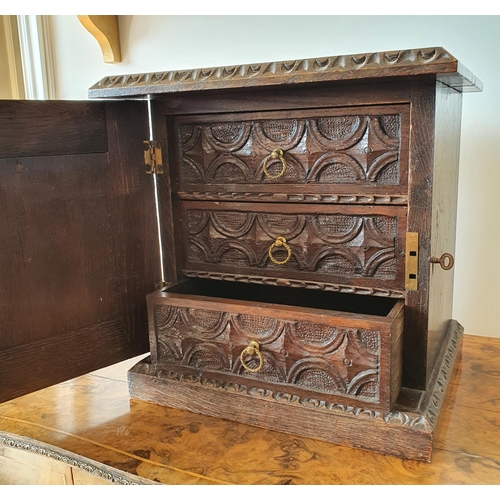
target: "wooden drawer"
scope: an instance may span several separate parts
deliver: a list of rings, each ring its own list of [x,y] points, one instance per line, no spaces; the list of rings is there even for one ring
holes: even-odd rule
[[[404,238],[406,230],[406,207],[396,206],[390,207],[350,205],[309,205],[194,202],[180,203],[183,234],[183,275],[224,279],[237,276],[241,280],[248,279],[262,282],[312,288],[334,285],[341,291],[400,296],[404,293]],[[276,243],[278,238],[285,238],[285,244]]]
[[[148,303],[152,360],[159,376],[198,383],[232,386],[233,391],[245,386],[249,395],[256,394],[261,390],[273,392],[277,400],[282,396],[375,409],[389,411],[401,388],[401,349],[404,301],[392,299],[286,288],[276,289],[256,285],[198,280],[188,280],[148,296]],[[258,343],[258,352],[245,351],[252,341]]]
[[[174,124],[176,140],[176,162],[179,178],[179,198],[184,199],[239,199],[269,201],[363,203],[406,203],[407,185],[409,112],[407,105],[388,105],[299,111],[193,116],[178,118]],[[282,150],[282,158],[269,158],[273,150]]]

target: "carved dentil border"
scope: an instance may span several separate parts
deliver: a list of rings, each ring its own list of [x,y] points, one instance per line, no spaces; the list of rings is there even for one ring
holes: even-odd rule
[[[220,390],[281,403],[287,405],[293,405],[315,410],[330,412],[342,416],[368,419],[390,425],[410,428],[416,431],[430,432],[434,430],[450,379],[460,346],[460,341],[463,334],[463,328],[457,321],[450,321],[445,353],[438,369],[438,376],[432,388],[428,401],[419,412],[392,411],[386,414],[376,410],[369,410],[349,405],[337,404],[281,392],[262,389],[248,385],[219,381],[203,375],[192,375],[166,370],[157,370],[145,360],[134,367],[131,371],[175,382],[194,384],[209,387],[214,390]]]
[[[443,346],[445,353],[442,362],[438,369],[438,375],[434,386],[434,390],[428,399],[425,406],[425,417],[430,422],[433,427],[436,425],[440,410],[444,401],[446,395],[446,391],[452,375],[454,366],[459,350],[462,336],[464,332],[464,328],[456,321],[452,321],[450,327],[451,330],[448,344]]]
[[[247,64],[199,69],[175,70],[171,71],[125,75],[107,76],[89,89],[89,97],[103,97],[113,95],[138,95],[159,92],[163,93],[184,91],[272,85],[287,83],[299,83],[319,81],[328,81],[375,76],[383,72],[384,77],[407,75],[453,73],[457,71],[458,61],[442,47],[426,48],[336,56],[288,61]]]
[[[293,202],[300,203],[309,202],[324,203],[347,204],[382,204],[405,205],[409,202],[407,195],[380,195],[376,194],[372,195],[354,194],[306,194],[247,192],[193,191],[192,192],[182,191],[178,193],[179,199],[200,201],[221,199],[226,200],[265,201]]]
[[[193,384],[208,387],[212,389],[225,391],[229,393],[240,394],[282,404],[298,406],[319,411],[324,411],[347,416],[382,421],[388,424],[394,424],[424,431],[432,430],[425,416],[415,413],[406,413],[398,411],[385,413],[375,410],[365,409],[350,405],[338,404],[291,394],[287,392],[272,391],[242,384],[221,381],[204,376],[187,374],[168,370],[156,369],[151,365],[141,364],[139,372],[145,375],[149,375],[173,382]]]
[[[332,284],[319,282],[313,282],[290,279],[266,277],[261,277],[233,274],[228,274],[204,271],[194,271],[183,269],[183,276],[194,278],[204,278],[229,281],[280,286],[283,285],[299,288],[359,294],[364,295],[369,295],[401,299],[406,297],[404,292],[389,289],[361,287],[356,286]]]
[[[24,440],[17,436],[12,435],[8,433],[0,433],[0,444],[9,448],[17,449],[44,456],[85,472],[115,484],[124,485],[133,485],[150,484],[149,481],[147,483],[140,480],[135,481],[119,473],[110,472],[98,466],[98,463],[90,460],[83,460],[69,452],[66,454],[54,450],[48,445]]]

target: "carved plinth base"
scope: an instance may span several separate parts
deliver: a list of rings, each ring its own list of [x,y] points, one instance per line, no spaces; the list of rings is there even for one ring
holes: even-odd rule
[[[189,378],[173,372],[156,372],[148,357],[135,365],[128,373],[130,395],[134,398],[161,405],[234,421],[300,436],[396,456],[407,459],[431,461],[432,446],[442,404],[456,368],[464,328],[455,321],[450,321],[448,333],[427,389],[413,406],[398,404],[388,413],[297,397],[252,387],[250,379],[247,385],[216,382],[202,376]]]

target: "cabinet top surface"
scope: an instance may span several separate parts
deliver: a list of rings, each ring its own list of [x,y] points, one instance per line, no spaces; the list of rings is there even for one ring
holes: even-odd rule
[[[160,72],[111,76],[105,77],[89,89],[89,97],[93,98],[134,96],[220,89],[235,89],[247,87],[263,87],[310,83],[322,83],[365,79],[427,76],[436,75],[437,80],[461,92],[482,91],[482,83],[453,56],[441,47],[426,48],[336,56],[276,62],[271,62],[207,68],[176,70]]]

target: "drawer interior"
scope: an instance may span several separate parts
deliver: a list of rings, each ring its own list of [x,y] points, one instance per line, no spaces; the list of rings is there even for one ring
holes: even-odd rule
[[[388,315],[398,301],[397,299],[326,291],[269,286],[264,285],[192,278],[173,286],[164,291],[173,293],[233,300],[252,301],[261,303],[303,307],[358,314],[364,314],[384,317]]]

